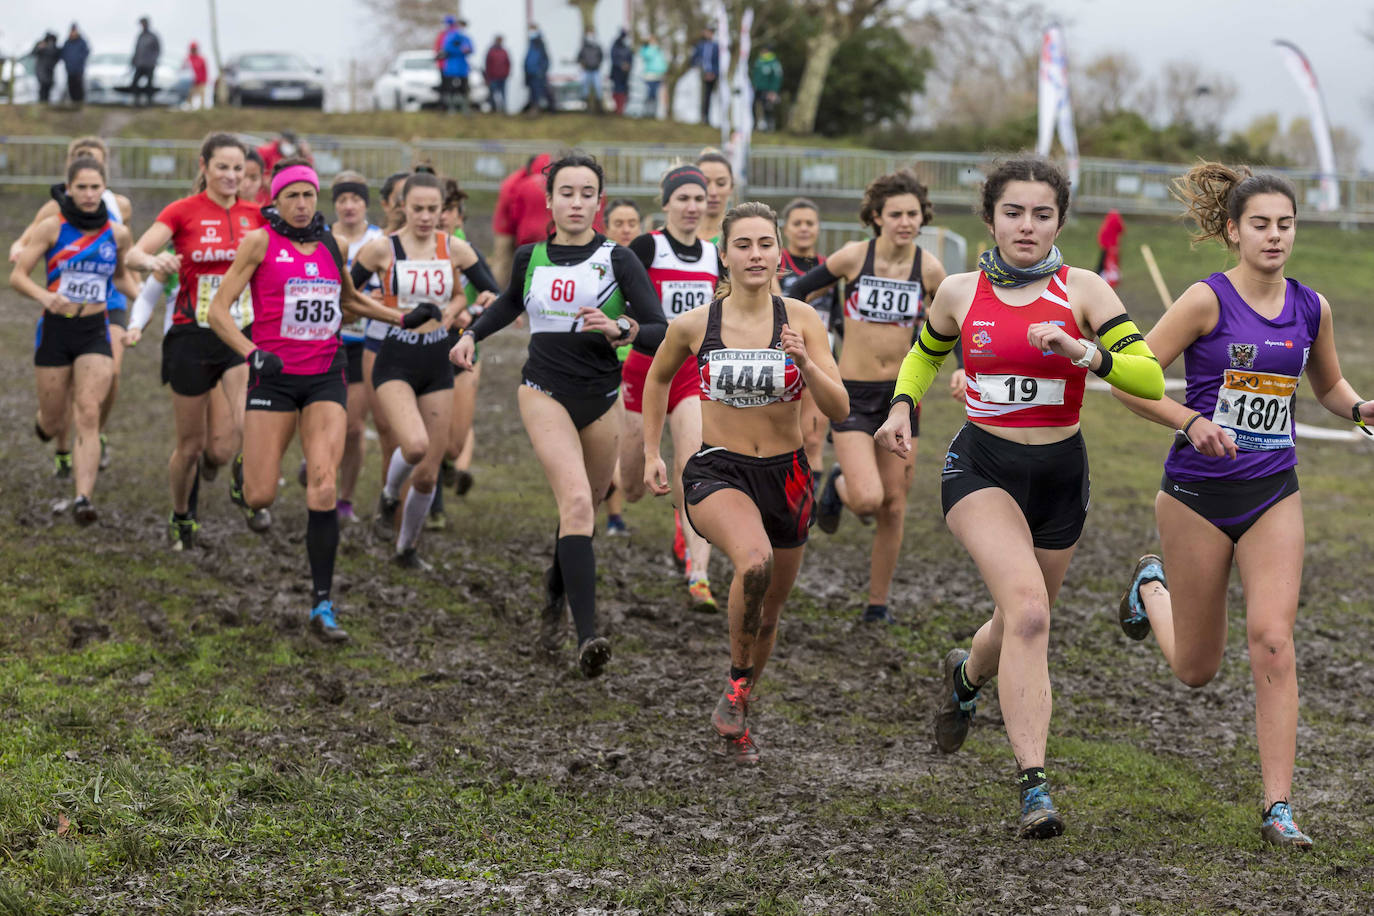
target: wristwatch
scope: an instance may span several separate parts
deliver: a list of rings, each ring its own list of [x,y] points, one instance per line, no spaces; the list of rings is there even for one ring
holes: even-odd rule
[[[622,316],[617,318],[615,323],[620,332],[619,336],[615,339],[618,341],[628,338],[632,330],[633,325],[628,318]]]
[[[1093,357],[1099,348],[1097,342],[1081,339],[1078,341],[1086,347],[1085,352],[1081,358],[1070,360],[1075,367],[1089,368]]]

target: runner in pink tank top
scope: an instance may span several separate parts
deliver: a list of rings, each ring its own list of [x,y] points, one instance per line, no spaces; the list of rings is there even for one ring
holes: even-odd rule
[[[313,252],[305,254],[288,237],[278,232],[269,225],[266,229],[267,247],[265,257],[253,273],[250,284],[256,309],[253,341],[259,347],[277,355],[283,362],[282,374],[298,376],[321,374],[343,369],[343,352],[340,345],[342,273],[335,264],[330,246],[316,243]]]

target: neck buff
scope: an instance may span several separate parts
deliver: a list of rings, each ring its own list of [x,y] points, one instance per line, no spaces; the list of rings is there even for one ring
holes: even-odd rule
[[[978,263],[979,268],[993,285],[1008,288],[1019,288],[1054,274],[1064,265],[1063,257],[1057,246],[1053,246],[1045,258],[1028,268],[1020,268],[1007,264],[1003,259],[998,248],[995,246],[980,255]]]
[[[87,212],[82,210],[66,191],[65,184],[56,184],[50,187],[51,196],[58,202],[61,214],[64,220],[79,230],[86,231],[102,228],[109,220],[108,211],[103,197],[95,211]]]
[[[322,240],[327,231],[323,215],[317,211],[307,225],[303,227],[297,227],[290,224],[283,218],[275,206],[269,205],[261,208],[262,216],[266,219],[273,231],[293,241],[303,243],[316,242]]]

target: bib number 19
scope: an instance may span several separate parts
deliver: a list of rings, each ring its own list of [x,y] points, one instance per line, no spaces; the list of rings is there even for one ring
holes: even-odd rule
[[[979,374],[977,378],[980,399],[986,403],[1014,405],[1060,405],[1064,403],[1065,379],[1048,379],[1015,375],[989,375]]]

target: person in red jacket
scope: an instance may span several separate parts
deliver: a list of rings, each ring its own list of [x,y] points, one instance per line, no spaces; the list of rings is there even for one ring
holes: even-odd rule
[[[547,201],[545,172],[551,161],[549,154],[540,154],[531,158],[524,167],[513,172],[504,179],[498,191],[498,198],[492,221],[495,242],[491,259],[492,271],[500,282],[506,281],[514,249],[521,245],[545,241],[552,230],[551,215]],[[602,201],[594,218],[593,227],[596,232],[604,232],[604,201]]]
[[[506,113],[506,83],[511,71],[511,59],[503,43],[503,36],[497,34],[485,57],[483,69],[483,76],[489,92],[489,107],[492,113]]]
[[[1114,289],[1119,283],[1121,278],[1120,265],[1120,240],[1125,231],[1124,222],[1118,210],[1112,208],[1105,216],[1098,232],[1098,242],[1101,252],[1096,272]]]
[[[192,84],[187,99],[187,107],[194,109],[201,109],[205,107],[205,92],[208,81],[208,68],[205,58],[200,54],[197,42],[191,42],[184,66],[190,70],[192,75]]]

